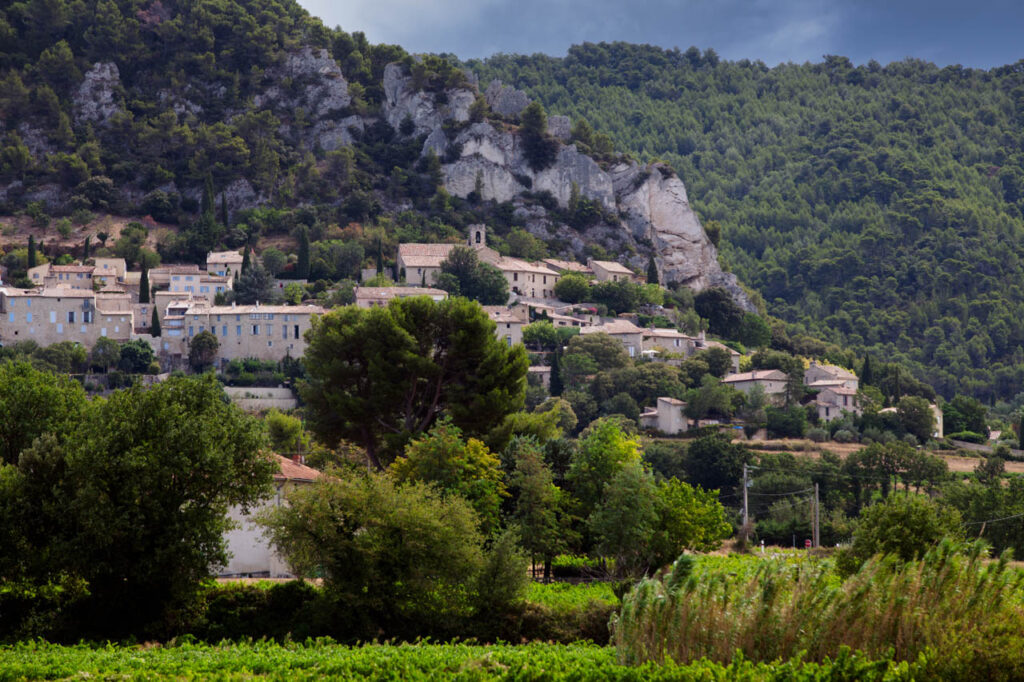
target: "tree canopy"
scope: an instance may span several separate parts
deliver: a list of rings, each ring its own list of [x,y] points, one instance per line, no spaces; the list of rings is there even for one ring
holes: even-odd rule
[[[494,324],[478,304],[458,297],[436,303],[425,296],[394,300],[385,308],[360,309],[350,305],[314,319],[304,360],[309,379],[300,389],[308,407],[310,429],[331,446],[343,438],[360,443],[374,467],[381,468],[400,454],[408,440],[428,430],[440,416],[447,415],[467,436],[480,437],[524,404],[528,359],[522,346],[509,347],[496,339]]]

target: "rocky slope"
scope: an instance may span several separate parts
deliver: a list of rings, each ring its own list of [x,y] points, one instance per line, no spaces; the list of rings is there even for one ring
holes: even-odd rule
[[[397,63],[386,68],[384,114],[391,125],[398,128],[406,118],[415,126],[410,135],[426,135],[423,150],[450,160],[442,166],[445,187],[451,194],[464,198],[478,190],[483,199],[516,204],[516,214],[535,236],[564,244],[573,257],[580,257],[587,241],[598,241],[635,267],[644,268],[648,254],[653,254],[661,282],[681,282],[698,291],[710,287],[724,287],[745,310],[755,309],[734,275],[721,270],[716,251],[691,206],[682,180],[666,166],[620,162],[607,169],[569,143],[561,145],[553,165],[535,172],[526,161],[521,136],[494,121],[470,122],[469,109],[477,94],[469,89],[446,90],[443,105],[437,106],[435,97],[411,87],[411,80]],[[608,218],[581,233],[556,220],[548,210],[524,200],[524,194],[547,192],[563,210],[568,207],[575,187],[581,196],[598,203]],[[492,111],[506,117],[516,117],[530,102],[524,93],[493,82],[484,94]],[[567,141],[571,122],[565,117],[550,117],[548,134]]]
[[[631,161],[599,163],[570,144],[570,119],[558,115],[548,118],[548,134],[558,142],[553,163],[537,171],[525,160],[524,141],[515,124],[530,100],[522,92],[493,81],[482,93],[472,77],[455,79],[456,87],[427,88],[410,73],[410,62],[388,64],[382,71],[380,107],[355,106],[350,84],[337,60],[327,50],[307,46],[286,51],[249,80],[241,97],[237,85],[194,78],[172,87],[143,86],[138,74],[124,81],[125,70],[112,61],[93,62],[69,92],[71,120],[78,134],[97,135],[106,146],[118,143],[140,102],[174,117],[165,123],[190,126],[192,133],[181,133],[180,139],[205,141],[212,151],[203,151],[197,141],[192,160],[175,173],[155,173],[161,179],[114,176],[114,196],[104,198],[105,205],[142,210],[147,196],[157,192],[197,206],[202,193],[201,170],[214,164],[218,199],[233,216],[240,210],[281,202],[282,174],[265,158],[324,160],[330,152],[359,145],[372,128],[378,137],[382,118],[396,146],[414,144],[421,158],[433,152],[443,161],[441,175],[445,189],[453,196],[512,204],[514,219],[564,257],[583,258],[588,244],[595,243],[642,272],[653,254],[662,283],[681,282],[697,290],[713,286],[725,287],[745,310],[754,308],[734,277],[720,268],[716,251],[690,206],[683,182],[664,166],[641,166]],[[58,182],[60,175],[39,173],[33,183],[15,179],[0,183],[0,200],[10,208],[37,201],[50,213],[68,212],[83,203],[84,183]],[[51,130],[28,117],[17,124],[16,131],[38,168],[52,166],[62,153]],[[122,144],[141,160],[141,168],[154,166],[147,130]],[[575,196],[590,201],[596,216],[574,229],[568,216]],[[409,202],[393,201],[374,179],[375,197],[386,210],[408,210]],[[304,195],[292,185],[283,194],[294,204],[325,202],[324,196]],[[481,95],[487,103],[486,113],[470,111]],[[380,148],[362,147],[363,154],[380,154]],[[165,157],[176,153],[169,141]],[[344,194],[328,200],[341,205]],[[226,161],[234,156],[234,169]]]

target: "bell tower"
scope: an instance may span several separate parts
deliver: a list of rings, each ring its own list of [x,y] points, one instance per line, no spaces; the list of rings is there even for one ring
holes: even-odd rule
[[[469,226],[468,245],[472,248],[478,249],[486,247],[486,226],[482,224],[476,224]]]

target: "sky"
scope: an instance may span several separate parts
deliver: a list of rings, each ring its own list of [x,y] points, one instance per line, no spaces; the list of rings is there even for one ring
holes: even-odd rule
[[[883,64],[913,56],[942,66],[954,64],[983,69],[1024,60],[1024,3],[1020,0],[785,0],[298,0],[300,4],[330,27],[339,26],[348,32],[363,31],[372,43],[395,43],[412,52],[453,53],[462,59],[483,58],[497,53],[565,55],[569,46],[583,42],[618,41],[652,44],[667,48],[712,48],[725,59],[759,59],[772,66],[782,62],[821,61],[823,54],[845,55],[858,65],[873,59]]]

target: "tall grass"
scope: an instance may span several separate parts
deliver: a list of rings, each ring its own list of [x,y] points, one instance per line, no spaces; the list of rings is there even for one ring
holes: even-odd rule
[[[982,676],[991,679],[1024,679],[1024,574],[1009,568],[1006,556],[997,561],[987,561],[982,545],[958,545],[947,541],[929,552],[922,560],[904,564],[890,558],[875,557],[844,582],[839,581],[828,562],[808,560],[800,563],[761,562],[748,572],[695,575],[691,557],[683,556],[662,576],[642,581],[624,598],[620,615],[613,620],[614,640],[621,662],[634,664],[648,661],[685,663],[703,658],[728,663],[737,653],[758,662],[802,656],[804,660],[823,661],[836,655],[844,645],[872,656],[910,661],[926,656],[937,674]]]

